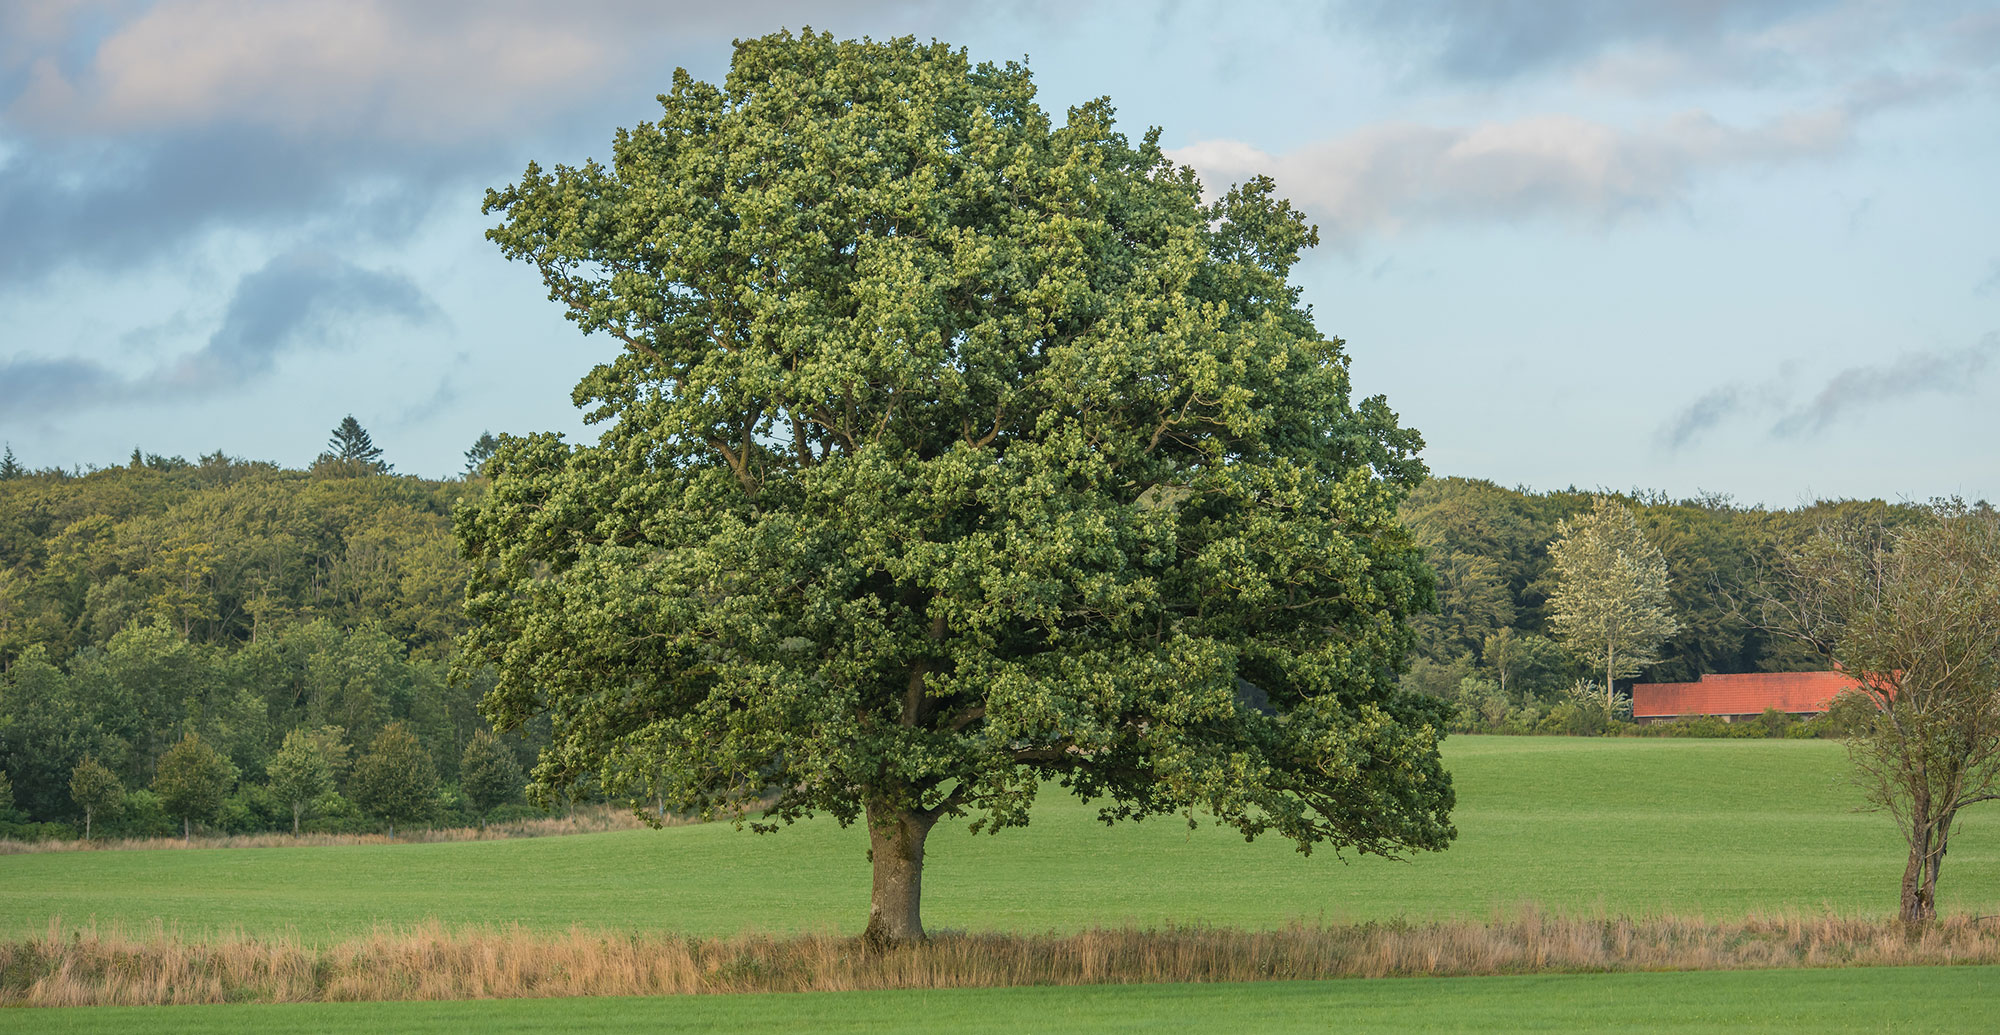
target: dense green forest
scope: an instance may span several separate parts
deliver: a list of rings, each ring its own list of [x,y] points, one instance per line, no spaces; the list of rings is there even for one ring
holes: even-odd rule
[[[1561,718],[1577,681],[1593,673],[1552,638],[1548,604],[1556,588],[1549,547],[1558,535],[1558,523],[1589,509],[1594,498],[1607,495],[1631,508],[1645,537],[1665,555],[1671,607],[1680,629],[1659,647],[1659,660],[1640,677],[1645,681],[1689,681],[1705,674],[1824,669],[1826,660],[1773,631],[1764,605],[1784,588],[1775,580],[1783,557],[1824,525],[1859,521],[1893,528],[1922,515],[1921,507],[1877,501],[1824,501],[1786,510],[1740,505],[1718,494],[1678,500],[1657,493],[1566,490],[1538,493],[1473,479],[1440,476],[1414,491],[1401,510],[1436,571],[1438,610],[1416,619],[1420,641],[1404,681],[1461,705],[1461,728],[1521,731],[1558,728],[1577,731],[1576,717]]]
[[[98,831],[155,834],[181,830],[171,805],[156,793],[162,758],[189,734],[219,759],[228,789],[217,807],[191,818],[213,829],[243,831],[291,825],[293,808],[271,792],[270,765],[293,730],[312,732],[332,784],[301,809],[307,829],[380,829],[353,797],[352,777],[391,726],[416,736],[437,791],[415,819],[469,819],[459,769],[482,724],[475,707],[484,689],[481,672],[449,678],[455,639],[461,630],[464,571],[450,526],[455,501],[482,488],[483,478],[436,480],[391,474],[359,427],[354,455],[331,453],[304,472],[212,454],[193,462],[135,452],[130,465],[81,473],[7,466],[0,478],[0,768],[11,785],[13,821],[80,821],[71,778],[86,756],[112,772],[131,797],[96,818]],[[508,764],[532,763],[534,743],[512,736]]]
[[[481,753],[483,672],[451,673],[467,570],[451,529],[455,503],[485,489],[478,475],[440,480],[393,474],[351,420],[337,430],[332,450],[306,471],[212,454],[193,461],[136,452],[128,465],[86,472],[23,469],[8,452],[0,477],[0,772],[11,785],[11,807],[0,819],[20,834],[52,822],[115,834],[180,832],[182,818],[212,830],[288,829],[297,806],[302,830],[380,830],[382,822],[468,821],[514,793],[538,746],[534,732],[507,737],[498,773],[460,771]],[[1418,618],[1419,647],[1404,678],[1417,688],[1460,704],[1461,729],[1580,731],[1569,692],[1589,671],[1552,638],[1547,606],[1554,588],[1549,549],[1560,521],[1588,508],[1596,493],[1573,489],[1538,493],[1445,476],[1425,482],[1402,508],[1437,573],[1438,612]],[[1827,521],[1861,518],[1895,525],[1918,511],[1875,501],[1819,503],[1787,511],[1738,506],[1720,496],[1686,500],[1618,493],[1665,556],[1678,629],[1642,679],[1689,680],[1703,673],[1802,669],[1824,662],[1765,630],[1759,606],[1778,558]],[[185,758],[163,779],[162,762],[191,738],[216,758],[206,773],[223,788],[210,801],[181,788]],[[382,751],[406,750],[411,737],[422,752],[417,790],[378,787]],[[76,775],[87,757],[117,778],[103,809]],[[299,784],[289,765],[302,751],[326,777]],[[486,436],[469,454],[469,473],[494,443]]]

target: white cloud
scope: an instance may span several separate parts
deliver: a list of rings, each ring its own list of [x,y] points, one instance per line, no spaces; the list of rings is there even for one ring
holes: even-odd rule
[[[1273,177],[1282,193],[1309,210],[1332,241],[1392,232],[1406,225],[1439,220],[1508,219],[1549,213],[1599,219],[1677,202],[1700,174],[1718,168],[1779,162],[1831,154],[1849,143],[1850,125],[1844,111],[1831,109],[1793,114],[1750,129],[1731,127],[1702,112],[1691,112],[1647,129],[1624,129],[1567,115],[1548,115],[1462,127],[1439,127],[1402,123],[1379,124],[1277,155],[1236,140],[1208,140],[1170,152],[1175,160],[1195,167],[1211,191],[1262,173]]]
[[[57,30],[73,20],[60,11],[30,20],[44,45],[8,115],[36,127],[102,132],[185,128],[224,121],[301,133],[327,132],[431,138],[483,135],[537,118],[590,95],[623,75],[642,68],[663,85],[668,67],[657,67],[663,49],[767,32],[827,13],[798,0],[750,0],[738,3],[583,0],[565,4],[480,0],[164,0],[104,35],[86,64],[71,70],[54,54]],[[920,6],[877,0],[846,6],[831,16],[842,19],[874,9]]]

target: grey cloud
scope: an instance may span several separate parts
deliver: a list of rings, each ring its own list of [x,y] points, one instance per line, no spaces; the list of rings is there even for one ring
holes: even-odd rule
[[[1838,5],[1836,0],[1550,0],[1358,0],[1345,6],[1344,13],[1373,28],[1420,41],[1430,49],[1436,69],[1453,78],[1492,81],[1587,61],[1613,47],[1637,45],[1662,45],[1683,53],[1719,49],[1732,36],[1753,33],[1798,16]]]
[[[1788,438],[1818,432],[1832,424],[1873,410],[1883,403],[1915,395],[1964,391],[1989,365],[1995,352],[2000,350],[2000,334],[1989,334],[1973,347],[1957,350],[1907,353],[1888,364],[1851,367],[1834,374],[1811,400],[1780,416],[1770,430],[1774,436]]]
[[[1773,438],[1798,438],[1817,433],[1835,424],[1878,413],[1887,404],[1915,396],[1967,392],[2000,351],[2000,333],[1994,333],[1965,349],[1908,352],[1887,363],[1859,365],[1834,372],[1810,398],[1800,401],[1796,389],[1801,379],[1789,368],[1768,379],[1722,385],[1700,396],[1663,423],[1657,436],[1668,452],[1679,451],[1707,432],[1732,421],[1771,419],[1767,432]]]
[[[1833,154],[1848,145],[1852,129],[1844,111],[1800,111],[1748,129],[1729,126],[1702,112],[1691,112],[1651,128],[1629,130],[1559,114],[1463,127],[1381,124],[1277,156],[1230,139],[1204,142],[1171,152],[1175,160],[1194,166],[1211,189],[1259,174],[1270,174],[1285,193],[1319,219],[1330,242],[1394,230],[1408,223],[1460,219],[1509,219],[1551,212],[1600,219],[1677,202],[1700,174],[1732,166],[1765,165]]]
[[[478,189],[517,173],[528,155],[592,127],[584,142],[601,146],[609,127],[645,113],[646,100],[666,86],[675,55],[711,55],[722,65],[730,39],[822,17],[816,6],[797,0],[751,0],[734,4],[591,0],[561,5],[463,0],[408,5],[384,0],[158,0],[69,0],[21,11],[0,3],[0,228],[0,290],[33,286],[57,269],[138,269],[188,250],[213,230],[307,231],[332,226],[393,241],[446,198],[476,199]],[[873,0],[836,10],[827,21],[848,24],[886,14],[928,11],[929,22],[948,21],[954,9],[943,4]]]
[[[386,318],[419,325],[438,320],[437,309],[418,286],[401,274],[363,268],[322,252],[298,251],[278,257],[238,282],[220,325],[201,350],[136,375],[123,375],[99,363],[76,359],[47,360],[20,356],[0,363],[0,404],[10,413],[56,412],[162,399],[199,397],[234,388],[269,373],[279,355],[327,343],[344,327],[358,320]]]
[[[1678,451],[1706,431],[1741,412],[1746,406],[1746,391],[1739,386],[1726,386],[1707,393],[1683,409],[1667,422],[1660,434],[1661,441],[1669,451]]]
[[[239,282],[220,325],[203,349],[174,366],[170,379],[171,387],[187,391],[236,384],[269,371],[278,355],[295,348],[321,343],[340,320],[364,317],[388,317],[419,325],[438,319],[437,310],[420,288],[402,274],[365,269],[322,252],[300,251],[280,256]]]
[[[123,397],[125,385],[117,375],[98,363],[74,358],[56,359],[17,356],[0,362],[0,414],[46,413],[88,408]]]
[[[117,143],[76,140],[55,141],[19,152],[0,169],[0,226],[7,227],[7,247],[0,251],[0,287],[33,284],[54,270],[79,265],[115,270],[145,266],[211,230],[296,226],[309,216],[337,214],[364,234],[395,239],[431,204],[435,184],[462,173],[476,156],[385,148],[358,150],[345,144],[293,139],[270,131],[219,128]]]

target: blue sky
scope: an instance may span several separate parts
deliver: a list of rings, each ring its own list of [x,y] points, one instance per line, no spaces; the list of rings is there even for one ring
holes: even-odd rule
[[[567,399],[574,380],[613,350],[564,323],[533,275],[483,240],[482,191],[512,181],[531,158],[546,165],[605,154],[614,128],[649,118],[676,65],[712,81],[726,72],[732,38],[809,25],[845,36],[935,35],[993,61],[1027,57],[1050,110],[1108,94],[1130,133],[1161,125],[1164,143],[1213,187],[1265,172],[1320,225],[1323,244],[1296,272],[1323,332],[1347,339],[1360,391],[1381,394],[1426,437],[1432,470],[1513,484],[1710,491],[1782,507],[1821,497],[2000,496],[2000,4],[1871,0],[1355,0],[1327,5],[857,2],[848,4],[331,0],[20,0],[0,6],[0,435],[29,466],[117,464],[133,449],[308,463],[342,415],[354,412],[402,472],[449,475],[481,430],[587,432]]]

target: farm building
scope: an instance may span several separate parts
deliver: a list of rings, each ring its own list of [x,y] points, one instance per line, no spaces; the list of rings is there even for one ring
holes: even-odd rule
[[[1841,671],[1818,672],[1707,674],[1695,682],[1635,684],[1632,689],[1632,717],[1642,723],[1691,716],[1719,716],[1727,721],[1755,717],[1770,709],[1795,715],[1817,714],[1826,711],[1829,703],[1839,692],[1859,685],[1858,681]]]

